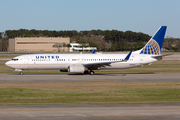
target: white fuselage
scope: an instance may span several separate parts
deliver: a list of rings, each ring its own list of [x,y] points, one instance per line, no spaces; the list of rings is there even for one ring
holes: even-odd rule
[[[124,62],[121,61],[126,57],[127,54],[38,54],[26,55],[22,55],[18,56],[7,62],[6,63],[7,66],[12,68],[15,69],[23,70],[28,69],[52,69],[67,70],[69,65],[81,65],[91,63],[99,63],[108,62],[119,61],[121,62],[112,63],[108,66],[101,67],[100,69],[109,68],[114,68],[112,69],[119,68],[130,68],[139,66],[157,61],[157,59],[152,58],[151,55],[139,54],[133,54],[133,52],[128,61]]]

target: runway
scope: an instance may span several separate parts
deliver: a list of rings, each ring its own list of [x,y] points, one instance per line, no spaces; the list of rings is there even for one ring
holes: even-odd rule
[[[3,119],[12,120],[22,120],[26,119],[31,120],[50,120],[52,119],[71,120],[117,120],[121,119],[126,120],[138,120],[143,119],[147,120],[158,119],[164,120],[175,119],[180,119],[180,103],[141,103],[137,104],[105,104],[83,105],[66,105],[68,104],[62,105],[57,104],[51,105],[46,104],[44,105],[0,105],[0,120],[5,120]],[[0,83],[5,82],[12,82],[10,83],[19,82],[27,82],[25,83],[32,82],[106,82],[117,81],[121,82],[156,81],[180,81],[180,77],[179,73],[170,73],[140,74],[142,73],[137,74],[107,73],[98,73],[94,75],[71,75],[59,73],[60,74],[44,74],[40,73],[34,74],[28,74],[20,75],[17,73],[10,73],[8,74],[0,74]]]
[[[95,82],[114,81],[126,82],[145,81],[180,81],[180,74],[178,73],[126,73],[97,73],[94,75],[83,75],[79,74],[73,75],[69,75],[64,73],[50,74],[42,74],[38,73],[30,74],[19,75],[18,73],[9,73],[4,74],[0,74],[0,82]]]
[[[117,120],[121,119],[126,120],[137,120],[144,119],[148,120],[157,119],[165,120],[176,119],[180,119],[180,103],[163,103],[161,104],[124,104],[104,105],[25,105],[5,106],[1,106],[0,109],[0,119],[17,120],[21,119],[26,120],[26,119],[41,120],[61,119],[70,120],[95,120],[93,119],[100,120]]]

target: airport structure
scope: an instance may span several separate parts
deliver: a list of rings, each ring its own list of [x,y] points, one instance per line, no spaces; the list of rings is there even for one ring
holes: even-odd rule
[[[70,38],[53,37],[26,37],[20,38],[16,37],[18,38],[10,38],[9,40],[9,44],[8,51],[11,52],[65,52],[69,51],[68,47],[59,47],[59,49],[55,47],[52,46],[56,43],[66,44],[70,44]]]
[[[94,49],[97,50],[97,48],[95,47],[89,47],[89,46],[88,42],[85,46],[87,47],[82,48],[82,44],[76,43],[70,43],[71,47],[70,48],[70,52],[77,51],[93,51]]]

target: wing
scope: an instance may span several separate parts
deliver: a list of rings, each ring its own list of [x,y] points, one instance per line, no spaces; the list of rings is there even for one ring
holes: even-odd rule
[[[89,69],[95,70],[96,69],[101,68],[99,67],[112,66],[109,64],[113,63],[124,62],[128,61],[131,55],[132,51],[130,51],[130,53],[126,56],[124,60],[120,61],[115,61],[101,62],[91,63],[83,64],[83,66]]]

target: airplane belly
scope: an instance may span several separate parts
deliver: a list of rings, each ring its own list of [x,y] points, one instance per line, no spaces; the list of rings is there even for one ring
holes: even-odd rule
[[[29,69],[59,69],[57,70],[62,69],[67,69],[68,67],[69,66],[65,64],[61,65],[63,64],[37,64],[33,65],[29,65]]]
[[[104,68],[111,69],[120,69],[131,68],[141,66],[141,64],[139,63],[112,63],[111,66],[108,66]]]

